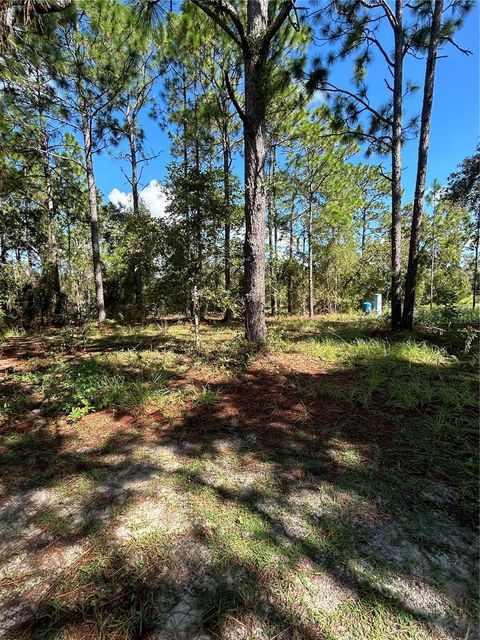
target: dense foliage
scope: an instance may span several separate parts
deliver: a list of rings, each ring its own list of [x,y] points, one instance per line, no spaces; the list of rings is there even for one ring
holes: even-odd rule
[[[223,15],[215,1],[184,2],[180,10],[171,12],[168,3],[140,3],[134,8],[116,0],[99,3],[79,1],[34,19],[17,10],[4,25],[0,125],[0,311],[2,324],[66,323],[96,316],[135,320],[171,313],[194,314],[194,290],[200,318],[212,312],[228,318],[244,314],[245,279],[242,252],[245,229],[241,172],[244,74],[241,46],[221,21],[235,18]],[[366,69],[371,61],[372,35],[366,13],[347,15],[348,1],[335,8],[318,3],[310,14],[291,3],[271,3],[280,13],[290,4],[291,16],[273,36],[264,64],[265,154],[265,252],[254,260],[266,260],[266,309],[272,314],[357,310],[362,301],[380,291],[387,300],[392,292],[391,239],[393,229],[390,208],[395,171],[382,166],[382,154],[388,153],[393,103],[367,108]],[[475,298],[478,290],[479,177],[478,152],[452,176],[447,189],[436,183],[427,195],[425,213],[419,222],[418,271],[416,278],[416,304],[453,305]],[[154,217],[142,195],[142,165],[160,160],[150,154],[142,123],[150,116],[169,132],[171,161],[161,191],[167,202],[163,216]],[[132,197],[122,204],[106,203],[97,186],[93,160],[100,151],[122,160]],[[328,82],[327,71],[315,57],[319,32],[343,58],[355,53],[355,96]],[[412,3],[405,28],[409,54],[419,56],[426,51],[432,11]],[[439,46],[450,41],[470,3],[453,3],[452,14],[444,24]],[[403,246],[397,248],[406,273],[408,236],[414,203],[402,203]],[[363,162],[360,155],[365,143],[377,162]],[[318,106],[318,93],[308,93],[322,86],[327,100]],[[404,136],[416,128],[415,118],[405,125]],[[157,21],[142,9],[157,8]],[[313,58],[314,72],[306,73]]]

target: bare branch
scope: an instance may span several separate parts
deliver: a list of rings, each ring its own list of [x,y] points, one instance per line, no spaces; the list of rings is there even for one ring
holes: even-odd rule
[[[472,53],[472,51],[467,49],[465,49],[459,46],[452,38],[448,37],[444,39],[451,44],[458,50],[464,54],[467,55],[471,55]]]
[[[230,98],[239,116],[243,123],[247,122],[246,121],[246,117],[244,111],[241,107],[236,98],[235,93],[231,84],[229,76],[227,71],[225,69],[224,75],[226,88]]]

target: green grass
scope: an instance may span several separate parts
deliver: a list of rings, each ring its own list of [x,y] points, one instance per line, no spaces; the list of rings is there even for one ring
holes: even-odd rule
[[[194,599],[200,630],[214,638],[327,638],[438,640],[430,591],[453,602],[455,589],[465,588],[460,601],[445,606],[445,618],[463,619],[462,637],[473,640],[474,584],[464,564],[471,561],[474,522],[478,507],[478,398],[473,356],[452,343],[424,333],[389,335],[383,319],[333,315],[323,318],[269,321],[270,353],[255,357],[241,338],[241,326],[202,325],[202,352],[196,352],[189,324],[91,327],[85,334],[54,334],[48,338],[57,350],[48,354],[37,351],[22,369],[7,373],[0,448],[0,488],[8,499],[27,489],[27,508],[14,513],[9,533],[24,549],[25,565],[34,577],[44,547],[61,553],[80,544],[81,555],[69,563],[37,606],[36,619],[19,638],[53,638],[100,637],[106,640],[148,638],[166,623],[178,604]],[[5,587],[21,595],[25,579],[13,562]],[[23,335],[21,339],[35,347],[43,337]],[[35,527],[36,546],[27,546],[29,527]],[[425,597],[427,614],[418,613]],[[18,337],[7,337],[9,348]],[[31,407],[41,407],[31,418]]]
[[[128,369],[105,358],[94,357],[75,363],[61,363],[52,367],[43,377],[43,389],[50,411],[55,413],[62,412],[74,420],[86,414],[108,408],[127,410],[133,410],[138,407],[142,407],[168,392],[167,382],[169,377],[168,371],[160,368],[156,370],[146,369],[141,366],[137,369]]]

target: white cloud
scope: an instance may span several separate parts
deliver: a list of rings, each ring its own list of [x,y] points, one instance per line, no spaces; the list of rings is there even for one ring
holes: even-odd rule
[[[324,91],[320,90],[315,90],[312,95],[309,102],[309,106],[314,107],[319,106],[325,103],[326,103],[326,96]]]
[[[153,218],[161,218],[165,217],[165,213],[168,201],[165,191],[161,184],[156,180],[152,180],[140,193],[141,198],[149,209]]]
[[[118,188],[114,188],[107,197],[109,201],[116,206],[121,207],[130,207],[132,204],[132,193],[128,194],[124,192],[121,192]]]
[[[165,217],[166,208],[168,204],[168,200],[163,187],[157,180],[151,180],[149,184],[140,191],[140,198],[149,210],[153,218],[161,218]],[[118,188],[114,188],[108,196],[108,200],[116,206],[128,208],[132,206],[132,193],[122,192]]]

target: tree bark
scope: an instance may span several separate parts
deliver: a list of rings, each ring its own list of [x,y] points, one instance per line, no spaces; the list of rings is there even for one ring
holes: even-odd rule
[[[84,148],[86,169],[90,222],[93,266],[96,296],[97,318],[99,323],[104,323],[106,319],[101,258],[100,253],[98,212],[97,193],[93,166],[91,128],[91,124],[84,108],[82,111],[82,130],[84,141]]]
[[[230,208],[231,204],[230,185],[231,152],[228,131],[224,130],[222,135],[223,153],[223,172],[224,194],[225,211],[224,234],[224,284],[228,297],[231,289],[231,249],[230,245],[231,227],[231,213]],[[231,320],[233,316],[230,301],[225,309],[224,318],[225,322]]]
[[[269,246],[270,268],[271,296],[271,315],[275,316],[278,310],[277,291],[277,272],[276,268],[277,262],[277,231],[276,208],[275,172],[276,160],[276,145],[273,143],[271,154],[270,170],[269,209],[268,213],[269,221]]]
[[[312,244],[313,240],[313,209],[312,202],[313,194],[309,193],[309,200],[308,223],[307,236],[308,234],[308,301],[309,317],[313,317],[314,313],[313,286],[313,248]]]
[[[0,231],[0,264],[6,265],[7,261],[7,253],[8,251],[6,241],[6,235],[4,231],[2,231],[4,230]]]
[[[270,308],[271,316],[276,316],[275,276],[275,269],[274,265],[275,259],[274,236],[274,224],[273,203],[274,195],[273,191],[274,179],[274,152],[272,149],[271,158],[269,163],[268,180],[269,187],[268,192],[267,210],[268,232],[268,239],[269,257],[268,264],[270,280]]]
[[[417,172],[412,220],[407,273],[405,287],[405,297],[402,324],[403,328],[412,330],[413,324],[419,256],[420,229],[423,211],[430,139],[431,117],[433,100],[437,52],[440,41],[443,6],[443,0],[435,0],[431,28],[426,67],[419,142]]]
[[[243,111],[234,96],[233,91],[229,90],[230,96],[243,121],[244,129],[245,195],[245,240],[244,244],[245,306],[245,329],[246,339],[257,349],[262,349],[266,343],[265,300],[265,225],[264,219],[266,204],[264,181],[265,147],[264,140],[266,119],[267,89],[267,63],[270,45],[294,6],[296,0],[284,0],[277,14],[269,24],[268,16],[269,0],[247,0],[247,22],[245,30],[240,16],[232,5],[222,0],[191,0],[217,23],[242,51],[244,64],[245,107]]]
[[[436,246],[435,248],[436,240],[436,200],[434,200],[433,210],[432,229],[432,239],[431,254],[430,277],[430,310],[432,310],[433,306],[434,275],[435,259],[435,254]]]
[[[139,199],[138,176],[137,158],[136,135],[135,129],[137,124],[133,121],[128,124],[128,137],[130,150],[131,172],[132,198],[134,216],[138,216],[140,212]]]
[[[402,200],[402,133],[403,123],[402,119],[403,95],[403,68],[404,46],[403,19],[403,0],[395,0],[395,18],[396,22],[394,32],[395,45],[394,58],[393,122],[392,133],[392,206],[391,249],[391,267],[392,271],[391,284],[391,327],[395,330],[400,328],[402,319],[401,290],[401,258],[402,236],[401,220]]]
[[[478,268],[479,256],[480,234],[480,212],[477,211],[477,220],[475,240],[474,259],[473,287],[472,296],[473,294],[472,305],[473,310],[475,310],[476,304],[476,299],[478,283]]]
[[[133,213],[137,220],[140,214],[139,181],[138,174],[137,151],[136,124],[136,119],[134,118],[128,122],[128,136],[130,151],[131,175],[130,179],[132,188],[132,197]],[[141,318],[143,318],[143,288],[142,265],[140,259],[134,266],[134,272],[133,276],[134,286],[135,303]]]
[[[62,295],[58,259],[58,249],[56,236],[54,228],[55,207],[51,171],[49,156],[49,141],[48,134],[45,128],[42,128],[42,156],[46,195],[45,204],[46,213],[45,228],[47,239],[47,254],[45,264],[49,280],[51,277],[51,283],[55,300],[54,307],[54,317],[58,321],[62,313]]]
[[[266,105],[265,84],[267,54],[265,50],[257,51],[267,27],[268,15],[268,0],[251,0],[247,6],[248,36],[255,44],[250,51],[244,51],[245,79],[245,110],[244,133],[245,171],[245,232],[244,255],[245,287],[245,328],[247,340],[258,349],[263,348],[266,343],[265,298],[265,237],[264,218],[266,206],[266,199],[264,182]]]
[[[366,242],[367,218],[367,209],[364,207],[362,210],[362,222],[361,243],[361,254],[363,258]]]
[[[293,308],[293,293],[292,288],[293,284],[292,279],[293,255],[294,231],[294,203],[292,203],[292,208],[290,216],[289,225],[289,265],[287,283],[287,313],[291,315]]]

